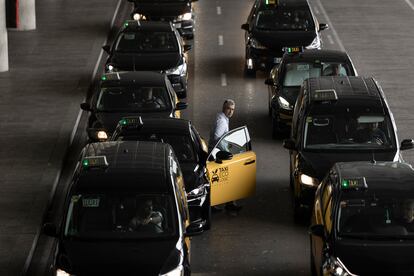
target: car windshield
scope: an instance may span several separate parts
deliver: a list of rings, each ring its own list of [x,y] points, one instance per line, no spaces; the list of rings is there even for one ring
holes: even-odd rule
[[[309,10],[290,10],[275,8],[277,9],[265,10],[258,12],[256,24],[257,29],[267,30],[282,31],[290,31],[294,30],[299,31],[305,31],[309,30],[314,29],[314,24]]]
[[[304,136],[304,148],[315,150],[335,150],[339,149],[350,150],[373,150],[390,149],[395,148],[395,141],[393,129],[390,119],[384,115],[366,114],[355,114],[351,116],[338,112],[337,114],[327,115],[308,116],[305,121]]]
[[[414,195],[401,194],[397,196],[386,194],[375,194],[371,197],[363,198],[341,199],[338,211],[338,234],[341,236],[346,236],[364,238],[414,238]]]
[[[151,52],[178,52],[178,47],[177,40],[173,32],[143,32],[123,32],[119,37],[116,43],[115,50],[117,52],[122,52],[126,53],[133,52],[142,52],[146,53]]]
[[[304,80],[312,77],[329,76],[348,76],[350,73],[350,71],[347,64],[342,63],[328,62],[320,62],[316,63],[310,62],[302,62],[298,63],[287,63],[284,68],[284,75],[283,86],[289,87],[294,86],[301,86]]]
[[[180,163],[192,163],[196,162],[196,156],[191,138],[189,137],[190,136],[159,133],[138,133],[135,131],[130,131],[126,130],[118,136],[113,138],[114,140],[133,141],[139,140],[140,141],[160,141],[171,145]]]
[[[64,236],[74,238],[115,239],[129,239],[154,238],[170,236],[174,235],[177,227],[175,221],[176,217],[174,214],[176,208],[171,198],[165,195],[142,194],[138,195],[130,194],[118,194],[111,192],[92,194],[77,194],[71,196],[64,229]]]
[[[101,89],[98,99],[96,107],[98,111],[109,112],[155,112],[171,110],[171,104],[169,96],[165,87],[105,87]]]

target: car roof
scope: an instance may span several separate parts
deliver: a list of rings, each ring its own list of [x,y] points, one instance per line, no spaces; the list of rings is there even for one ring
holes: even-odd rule
[[[376,82],[374,78],[370,77],[346,76],[322,76],[324,77],[313,78],[309,78],[307,81],[309,89],[310,99],[313,93],[317,93],[316,90],[330,90],[334,89],[338,98],[338,100],[343,99],[351,98],[368,99],[374,99],[381,100],[382,95],[379,87]]]
[[[121,126],[122,132],[145,133],[151,132],[169,134],[179,134],[183,136],[186,135],[190,135],[190,129],[191,123],[189,120],[174,118],[142,118],[143,123],[143,127],[137,128],[125,127]]]
[[[77,188],[83,190],[112,189],[116,190],[127,189],[139,190],[147,192],[154,192],[163,193],[171,190],[171,186],[167,172],[169,169],[169,162],[168,157],[172,151],[170,146],[164,143],[144,141],[113,141],[109,142],[93,143],[87,145],[84,149],[84,158],[89,157],[105,156],[108,164],[106,168],[82,168],[77,183]]]
[[[171,22],[163,21],[144,21],[130,20],[126,20],[123,26],[122,32],[123,31],[164,31],[171,32],[174,30],[172,24],[169,23]]]
[[[306,50],[302,52],[295,54],[284,54],[283,59],[284,62],[288,62],[309,61],[319,60],[324,61],[348,61],[350,60],[348,55],[346,52],[333,50]]]
[[[414,171],[411,165],[403,162],[363,162],[344,162],[336,163],[335,167],[338,172],[340,180],[339,185],[342,179],[348,179],[365,177],[369,192],[376,191],[391,191],[395,192],[414,191]]]
[[[266,4],[266,2],[269,0],[260,0],[259,3],[259,10],[272,9],[281,8],[288,8],[305,7],[309,7],[308,1],[306,0],[273,0],[278,4],[274,5],[270,4]]]
[[[141,86],[150,85],[165,86],[166,80],[165,74],[160,72],[146,71],[122,71],[118,72],[107,73],[103,74],[101,78],[101,86],[109,86],[130,85],[134,85]]]

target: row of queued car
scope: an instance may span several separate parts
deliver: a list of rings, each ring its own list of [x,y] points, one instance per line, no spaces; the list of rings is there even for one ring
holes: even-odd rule
[[[414,141],[410,139],[398,140],[396,124],[382,88],[374,78],[359,76],[350,58],[345,52],[321,49],[320,31],[328,28],[327,24],[319,24],[313,15],[308,2],[304,0],[256,0],[245,24],[241,25],[246,38],[245,74],[253,77],[257,70],[270,70],[269,77],[264,81],[268,88],[268,111],[272,124],[272,138],[279,138],[289,133],[289,138],[284,140],[283,146],[289,150],[290,166],[290,184],[295,218],[304,220],[311,209],[310,244],[311,275],[413,275],[414,265],[411,261],[411,253],[414,248],[414,169],[402,159],[401,151],[414,148]]]
[[[102,47],[109,54],[104,70],[90,101],[81,104],[81,109],[89,113],[87,125],[88,143],[81,152],[66,198],[63,215],[59,223],[45,223],[43,229],[45,234],[57,238],[53,262],[49,269],[49,275],[161,275],[165,276],[190,275],[190,237],[211,228],[211,206],[247,197],[254,193],[256,182],[256,155],[251,149],[250,137],[246,127],[240,127],[225,134],[210,153],[206,143],[191,122],[180,118],[180,113],[188,104],[178,99],[187,97],[187,51],[192,48],[180,37],[193,38],[194,19],[191,3],[195,0],[134,0],[133,20],[126,20],[112,44]]]

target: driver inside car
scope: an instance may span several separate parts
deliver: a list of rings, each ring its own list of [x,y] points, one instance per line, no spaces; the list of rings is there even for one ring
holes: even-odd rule
[[[163,219],[162,213],[158,211],[154,211],[153,207],[153,203],[151,199],[147,199],[139,204],[135,216],[130,220],[129,225],[129,231],[140,231],[144,229],[153,229],[157,233],[162,233],[163,229],[162,225]]]

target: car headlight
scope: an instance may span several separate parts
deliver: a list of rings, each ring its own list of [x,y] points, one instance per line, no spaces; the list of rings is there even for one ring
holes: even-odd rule
[[[146,17],[143,15],[138,13],[134,13],[132,17],[134,20],[146,20]]]
[[[117,70],[115,66],[113,64],[109,63],[110,64],[106,64],[105,67],[105,72],[109,73],[114,72],[118,71]]]
[[[160,276],[183,276],[184,274],[184,267],[181,265],[178,266],[178,267],[173,270],[170,271],[164,274],[160,274]]]
[[[279,104],[281,108],[288,110],[292,110],[292,107],[288,101],[284,98],[280,96],[279,95],[278,100]]]
[[[332,258],[324,264],[323,269],[323,275],[342,276],[358,276],[350,272],[340,260],[339,258],[334,259]]]
[[[255,39],[254,38],[250,38],[249,43],[250,41],[250,46],[257,49],[267,49],[267,47],[266,47],[259,42]]]
[[[186,20],[191,20],[192,18],[192,14],[193,13],[189,12],[178,16],[177,19],[181,21]]]
[[[305,174],[300,174],[300,182],[305,185],[312,186],[316,186],[320,183],[319,182],[316,178],[314,178]]]
[[[106,140],[108,139],[108,135],[107,135],[106,131],[101,130],[96,133],[98,134],[96,134],[98,139],[101,140]]]
[[[318,34],[317,36],[316,34],[316,36],[313,41],[309,45],[304,48],[308,49],[320,49],[321,47],[321,41]]]
[[[185,63],[182,64],[174,68],[169,69],[165,71],[167,73],[165,74],[178,75],[184,75],[186,74],[187,66]]]
[[[60,269],[57,269],[56,272],[56,276],[70,276],[72,275]]]

